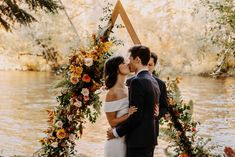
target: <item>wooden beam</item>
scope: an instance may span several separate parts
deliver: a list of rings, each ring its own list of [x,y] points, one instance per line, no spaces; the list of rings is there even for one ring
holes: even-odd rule
[[[130,35],[134,44],[141,44],[141,43],[131,23],[125,10],[122,5],[120,1],[118,0],[119,4],[119,12],[126,27],[128,32]]]
[[[120,0],[118,0],[116,4],[110,19],[108,23],[108,25],[105,31],[104,36],[106,38],[108,38],[113,28],[119,14],[120,14],[120,15],[129,34],[134,44],[141,44],[141,43],[132,25]]]

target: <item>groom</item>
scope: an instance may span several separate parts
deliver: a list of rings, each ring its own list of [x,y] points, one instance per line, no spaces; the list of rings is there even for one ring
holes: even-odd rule
[[[108,131],[108,135],[109,139],[126,135],[126,139],[127,149],[126,157],[153,157],[155,145],[157,144],[155,139],[157,135],[156,130],[154,112],[155,104],[159,104],[159,98],[160,92],[159,87],[157,82],[151,75],[148,71],[147,65],[150,59],[150,52],[149,48],[144,46],[139,45],[133,47],[129,50],[130,54],[130,67],[131,71],[133,71],[137,74],[131,82],[129,90],[129,106],[134,105],[139,109],[133,114],[122,124],[112,130]]]

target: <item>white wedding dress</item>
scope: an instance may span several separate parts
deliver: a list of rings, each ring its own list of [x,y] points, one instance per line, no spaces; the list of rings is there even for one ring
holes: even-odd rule
[[[116,138],[111,140],[107,140],[105,143],[104,153],[104,157],[125,157],[126,155],[126,150],[125,137],[120,137],[122,138]],[[104,107],[104,112],[117,112],[117,117],[119,117],[123,116],[123,115],[128,113],[129,107],[128,107],[129,105],[128,98],[123,98],[118,100],[109,102],[105,102]]]

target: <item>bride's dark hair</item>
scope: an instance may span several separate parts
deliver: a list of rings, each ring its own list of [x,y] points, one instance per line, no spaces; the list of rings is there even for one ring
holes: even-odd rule
[[[115,84],[117,80],[118,73],[119,67],[120,64],[124,63],[124,58],[121,56],[116,56],[118,57],[113,57],[107,60],[104,67],[104,75],[105,85],[107,89],[108,89],[112,88]]]

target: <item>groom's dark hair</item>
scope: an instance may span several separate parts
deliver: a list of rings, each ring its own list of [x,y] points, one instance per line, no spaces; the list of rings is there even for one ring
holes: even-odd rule
[[[145,66],[147,65],[150,59],[151,53],[150,54],[150,49],[148,47],[140,45],[137,45],[132,47],[129,49],[129,53],[130,52],[132,57],[135,59],[137,57],[139,57],[141,61],[141,63]]]

